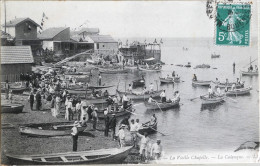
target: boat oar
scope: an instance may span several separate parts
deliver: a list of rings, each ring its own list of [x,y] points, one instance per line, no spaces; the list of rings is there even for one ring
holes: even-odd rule
[[[159,105],[157,101],[154,100],[161,112],[162,111],[163,112]]]
[[[231,98],[226,96],[226,98],[231,100],[236,103],[237,103],[237,100],[235,100]]]
[[[204,95],[201,95],[191,99],[189,100],[192,101],[196,99],[201,97],[202,96],[206,96],[208,94]]]

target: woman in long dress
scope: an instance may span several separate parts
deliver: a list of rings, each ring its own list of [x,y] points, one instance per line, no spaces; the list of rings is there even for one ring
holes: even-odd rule
[[[240,21],[241,22],[245,22],[245,21],[241,19],[237,13],[236,14],[235,10],[231,10],[229,14],[225,20],[224,20],[222,24],[223,26],[227,26],[228,31],[228,35],[227,40],[230,41],[230,44],[233,44],[233,42],[239,42],[239,44],[242,42],[243,36],[244,35],[240,34],[237,30],[236,32],[236,25],[235,27],[236,22]]]
[[[55,105],[55,109],[54,116],[57,117],[57,116],[60,112],[61,100],[61,99],[60,95],[57,95],[55,100],[56,104]]]
[[[69,120],[69,114],[68,107],[67,106],[69,101],[68,96],[67,96],[65,100],[65,119],[68,120]]]

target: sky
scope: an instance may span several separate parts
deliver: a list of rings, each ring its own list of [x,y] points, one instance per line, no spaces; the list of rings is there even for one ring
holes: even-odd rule
[[[100,34],[109,35],[116,37],[174,37],[178,38],[185,37],[189,38],[206,37],[214,37],[214,19],[209,19],[206,13],[206,2],[197,1],[193,2],[189,1],[181,2],[183,1],[133,1],[135,2],[127,1],[77,1],[37,1],[11,1],[6,2],[7,12],[7,21],[8,21],[17,17],[29,17],[39,24],[41,23],[43,11],[49,19],[45,21],[43,29],[46,29],[52,27],[70,27],[71,30],[78,27],[86,22],[85,27],[96,27],[100,28]],[[253,8],[251,24],[251,36],[257,36],[257,8],[255,4]],[[1,10],[1,24],[4,24],[4,10]],[[1,6],[3,8],[3,1]]]

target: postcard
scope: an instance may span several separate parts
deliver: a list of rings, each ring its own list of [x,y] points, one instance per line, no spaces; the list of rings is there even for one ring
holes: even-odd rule
[[[259,163],[259,78],[258,74],[259,38],[259,1],[239,0],[141,1],[1,1],[1,165],[42,165],[145,164],[238,164]]]

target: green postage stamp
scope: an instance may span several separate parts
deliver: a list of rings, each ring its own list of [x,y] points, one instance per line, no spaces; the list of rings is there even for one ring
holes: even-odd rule
[[[251,5],[249,4],[219,4],[217,5],[216,26],[216,44],[219,45],[223,45],[242,46],[249,46],[250,40],[250,25],[251,9]]]

